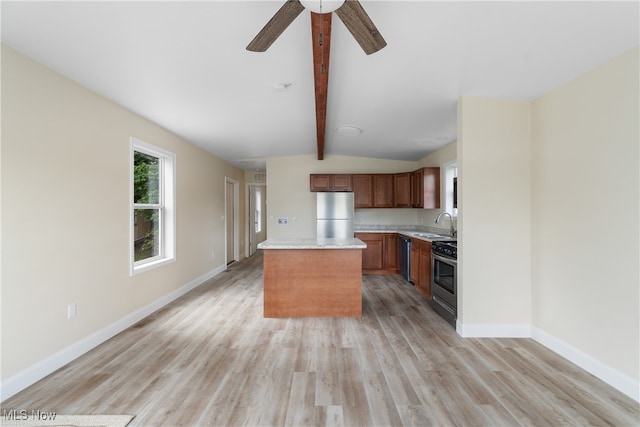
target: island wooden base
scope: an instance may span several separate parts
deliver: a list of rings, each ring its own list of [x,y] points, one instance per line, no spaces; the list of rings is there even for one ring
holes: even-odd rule
[[[264,317],[360,317],[362,313],[362,249],[264,249]]]

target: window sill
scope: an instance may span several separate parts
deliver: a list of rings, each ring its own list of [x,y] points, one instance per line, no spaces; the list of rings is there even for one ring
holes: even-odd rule
[[[131,276],[135,275],[157,268],[171,263],[175,261],[175,256],[170,258],[162,258],[154,261],[143,263],[137,265],[133,265],[131,271]]]

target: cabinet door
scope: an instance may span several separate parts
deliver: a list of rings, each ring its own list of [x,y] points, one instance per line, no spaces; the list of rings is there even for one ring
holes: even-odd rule
[[[353,186],[352,175],[348,174],[310,174],[310,191],[312,192],[353,191]]]
[[[354,175],[353,178],[354,200],[354,208],[369,208],[373,207],[373,176],[369,174],[364,175]]]
[[[412,206],[411,195],[411,173],[400,173],[398,174],[394,174],[394,207],[399,208],[409,208]]]
[[[392,208],[394,204],[393,179],[393,174],[377,174],[373,176],[373,207],[378,208]]]
[[[333,191],[341,191],[348,192],[353,191],[353,186],[352,175],[348,174],[336,174],[332,176],[333,180],[331,187]]]
[[[440,208],[440,167],[431,167],[429,168],[423,168],[423,197],[424,201],[423,206],[424,209],[436,209]]]
[[[384,234],[384,269],[399,270],[398,235],[394,233],[389,234]]]
[[[420,284],[419,288],[427,297],[431,298],[431,250],[432,246],[431,242],[423,241],[420,248],[419,261],[419,280]]]
[[[310,174],[310,192],[321,192],[330,191],[331,185],[331,179],[330,175],[326,174]]]
[[[415,170],[411,175],[411,204],[413,208],[423,208],[424,201],[423,184],[423,169]]]
[[[362,257],[362,270],[381,270],[383,267],[383,235],[379,233],[356,233],[355,236],[367,244],[367,248],[363,250]]]
[[[420,246],[421,240],[417,239],[411,239],[410,262],[410,280],[417,288],[420,284],[419,280],[419,276]]]

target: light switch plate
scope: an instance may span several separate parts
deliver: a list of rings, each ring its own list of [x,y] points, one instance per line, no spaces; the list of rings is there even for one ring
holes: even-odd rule
[[[72,318],[76,317],[77,313],[77,305],[75,304],[69,304],[68,307],[68,319],[72,319]]]

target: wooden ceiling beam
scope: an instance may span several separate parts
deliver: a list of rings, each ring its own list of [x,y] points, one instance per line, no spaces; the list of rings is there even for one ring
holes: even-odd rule
[[[317,138],[317,156],[318,160],[323,160],[324,155],[326,124],[326,117],[328,86],[330,49],[331,27],[331,23],[332,13],[320,14],[311,12],[314,74]]]

